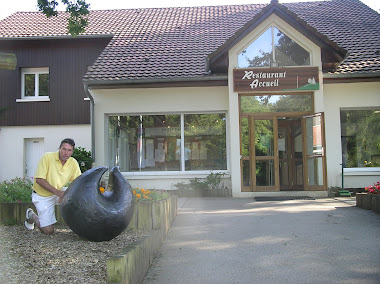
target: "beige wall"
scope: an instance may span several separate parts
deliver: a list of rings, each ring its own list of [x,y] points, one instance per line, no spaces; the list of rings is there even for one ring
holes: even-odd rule
[[[0,159],[4,165],[0,167],[0,181],[12,179],[16,177],[23,177],[25,170],[25,146],[24,141],[28,138],[42,138],[44,142],[44,152],[52,152],[57,151],[61,141],[65,138],[73,138],[75,141],[77,146],[83,147],[90,151],[91,149],[90,125],[69,125],[65,126],[59,126],[17,127],[0,127],[0,146],[1,144]]]
[[[380,82],[365,82],[362,83],[328,84],[324,86],[325,99],[324,103],[325,117],[327,169],[328,177],[328,187],[334,187],[336,186],[341,187],[341,167],[342,159],[340,117],[340,108],[353,109],[358,109],[367,107],[380,106]],[[380,180],[380,168],[358,168],[356,169],[345,169],[344,174],[344,187],[349,188],[361,188],[372,184]]]

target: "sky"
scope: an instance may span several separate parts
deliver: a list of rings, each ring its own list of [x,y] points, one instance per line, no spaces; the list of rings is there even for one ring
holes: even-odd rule
[[[136,1],[124,0],[86,0],[90,5],[90,10],[122,9],[135,8],[171,7],[201,6],[223,5],[238,4],[268,3],[270,3],[270,0],[140,0]],[[0,12],[0,20],[1,20],[15,12],[22,11],[37,11],[37,0],[17,0],[15,1],[2,1]],[[373,9],[379,12],[380,10],[380,0],[360,0]],[[279,0],[280,3],[293,2],[305,2],[309,0]],[[58,0],[59,3],[58,10],[64,10],[64,5]]]

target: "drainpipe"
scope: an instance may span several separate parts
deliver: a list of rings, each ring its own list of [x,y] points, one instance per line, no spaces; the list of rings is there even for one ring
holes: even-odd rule
[[[94,104],[95,106],[94,100],[92,96],[89,91],[87,83],[84,83],[84,90],[86,94],[90,100],[90,114],[91,132],[91,151],[93,162],[94,164],[96,155],[95,154],[95,133],[94,114]]]
[[[344,170],[345,164],[343,163],[342,162],[341,167],[342,165],[341,172],[342,177],[341,175],[342,181],[341,182],[342,186],[342,190],[344,190]]]

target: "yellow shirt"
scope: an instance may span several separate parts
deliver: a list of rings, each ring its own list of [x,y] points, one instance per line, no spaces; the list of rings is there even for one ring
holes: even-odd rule
[[[70,157],[63,166],[59,158],[59,152],[50,152],[43,155],[38,163],[36,172],[34,178],[41,178],[45,179],[48,183],[60,191],[68,182],[71,182],[81,174],[81,172],[78,163],[74,157]],[[34,191],[40,195],[45,197],[53,195],[52,193],[44,189],[34,181],[33,187]]]

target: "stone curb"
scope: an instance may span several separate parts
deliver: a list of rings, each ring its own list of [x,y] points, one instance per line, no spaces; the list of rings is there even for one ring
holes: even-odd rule
[[[130,226],[132,229],[136,223],[139,229],[149,230],[148,235],[144,236],[140,239],[130,244],[124,249],[107,260],[107,279],[108,283],[120,283],[133,284],[142,282],[162,244],[176,216],[178,209],[178,204],[177,195],[165,200],[150,203],[141,203],[134,215],[134,219]]]

